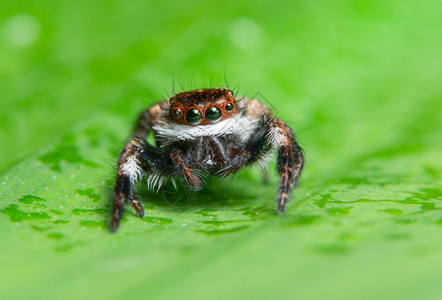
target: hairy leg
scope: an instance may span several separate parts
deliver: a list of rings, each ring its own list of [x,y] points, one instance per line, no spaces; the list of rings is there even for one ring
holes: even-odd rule
[[[148,144],[145,139],[150,130],[153,123],[159,115],[161,111],[161,102],[140,113],[132,135],[132,138],[125,146],[119,157],[118,163],[113,206],[111,224],[111,230],[116,231],[119,225],[124,205],[127,200],[142,218],[144,214],[144,210],[141,204],[136,197],[136,183],[146,174],[150,176],[156,184],[160,184],[161,176],[168,176],[172,173],[174,168],[171,163],[169,158],[164,156],[160,150]],[[156,173],[156,177],[151,175]]]
[[[159,188],[164,182],[165,178],[177,175],[177,168],[169,157],[164,155],[159,149],[150,145],[143,139],[134,138],[130,140],[121,153],[119,158],[112,215],[111,230],[116,231],[119,225],[124,205],[127,200],[142,218],[144,214],[144,210],[141,204],[136,197],[136,183],[144,176],[149,176],[148,181],[151,189]]]
[[[139,157],[141,149],[137,140],[134,139],[130,140],[121,153],[119,158],[116,181],[111,223],[111,230],[115,232],[118,228],[124,205],[126,201],[129,201],[130,203],[141,217],[144,215],[144,210],[139,202],[136,198],[136,189],[135,185],[140,178],[144,175],[144,172],[140,165]]]
[[[245,166],[250,165],[261,162],[269,152],[273,146],[269,144],[266,136],[268,131],[268,126],[264,125],[259,127],[253,134],[252,137],[244,147],[243,150],[233,146],[230,150],[232,158],[229,164],[221,170],[217,172],[216,176],[227,176],[236,172],[241,168]],[[266,180],[266,176],[269,175],[264,172],[264,180]]]
[[[163,103],[162,102],[154,105],[143,111],[142,111],[137,120],[132,134],[132,137],[142,138],[145,139],[150,130],[153,125],[153,124],[160,114],[161,112]]]
[[[277,201],[278,201],[277,208],[279,214],[283,214],[285,210],[285,206],[292,190],[296,185],[304,165],[304,157],[301,148],[296,141],[295,136],[290,128],[282,121],[276,118],[270,123],[269,132],[267,136],[269,140],[277,150],[278,154],[277,163],[277,170],[281,179],[279,187]]]
[[[204,186],[204,182],[201,177],[197,174],[195,172],[190,166],[185,163],[179,150],[173,150],[170,155],[171,158],[174,164],[177,168],[186,181],[186,182],[191,188],[195,190],[199,190]]]

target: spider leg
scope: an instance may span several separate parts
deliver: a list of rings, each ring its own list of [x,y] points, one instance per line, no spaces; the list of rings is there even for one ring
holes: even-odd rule
[[[228,165],[222,169],[218,171],[216,175],[224,177],[234,173],[244,166],[253,164],[260,161],[269,151],[271,148],[266,138],[267,128],[266,126],[261,126],[252,136],[252,137],[244,147],[243,149],[232,148],[231,151],[235,153],[234,157]]]
[[[129,201],[130,203],[141,217],[144,215],[144,210],[141,204],[136,197],[136,190],[135,183],[145,174],[141,167],[138,158],[141,151],[141,148],[137,146],[137,140],[130,140],[121,153],[119,158],[116,181],[111,223],[111,230],[115,231],[118,229],[124,205],[126,201]]]
[[[192,189],[196,190],[200,190],[204,186],[204,182],[202,178],[197,174],[196,174],[194,169],[193,169],[187,164],[185,162],[180,151],[178,150],[173,150],[170,155],[171,158],[174,164],[178,169],[179,171],[183,176],[186,182]]]
[[[301,147],[298,145],[293,132],[284,122],[276,118],[275,118],[269,122],[269,129],[267,137],[275,149],[276,147],[278,154],[277,163],[277,167],[276,167],[281,179],[278,191],[277,204],[277,209],[279,214],[283,214],[285,210],[285,206],[292,190],[296,185],[304,165],[304,158]]]
[[[114,198],[111,222],[111,231],[117,231],[125,203],[127,200],[142,218],[144,214],[144,210],[141,204],[136,197],[136,184],[143,176],[148,175],[150,184],[160,186],[165,177],[170,176],[175,172],[175,168],[169,158],[164,155],[161,150],[148,144],[145,139],[151,128],[153,123],[161,111],[161,102],[140,113],[136,124],[132,135],[133,137],[125,146],[119,157],[117,170],[117,174],[114,191]]]
[[[154,122],[157,119],[163,108],[162,106],[166,105],[166,103],[164,102],[160,102],[141,112],[136,122],[135,127],[132,134],[132,137],[137,137],[145,139],[148,133],[149,133]]]
[[[176,168],[171,160],[158,149],[150,145],[143,139],[134,138],[129,141],[120,155],[118,165],[114,199],[111,224],[111,230],[116,231],[119,225],[125,203],[127,200],[142,218],[144,214],[144,210],[141,204],[136,197],[136,183],[144,176],[149,176],[148,180],[153,190],[156,186],[160,187],[166,177],[174,176],[176,172]]]
[[[215,174],[218,176],[225,177],[230,175],[234,173],[240,169],[242,167],[246,165],[246,164],[250,159],[250,151],[246,149],[244,149],[234,157],[228,165],[220,170]]]

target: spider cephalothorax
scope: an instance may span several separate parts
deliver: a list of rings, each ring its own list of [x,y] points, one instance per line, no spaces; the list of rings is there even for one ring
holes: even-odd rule
[[[232,117],[238,113],[238,109],[233,94],[230,90],[221,88],[219,89],[204,89],[176,94],[170,100],[170,112],[171,122],[190,126],[207,125],[216,123]]]
[[[195,190],[202,189],[204,182],[200,175],[227,176],[248,165],[261,162],[274,148],[278,151],[277,170],[281,178],[278,194],[278,212],[282,214],[291,191],[297,182],[304,164],[303,154],[292,131],[284,122],[273,116],[271,111],[258,100],[250,99],[236,100],[232,91],[222,88],[202,89],[175,94],[170,100],[160,102],[143,111],[138,120],[132,137],[120,154],[118,165],[111,228],[114,232],[118,228],[124,203],[127,201],[133,206],[140,216],[144,216],[144,210],[136,197],[136,183],[143,178],[147,179],[148,189],[158,189],[163,186],[167,179],[183,178],[189,187]],[[150,130],[153,131],[157,148],[146,142],[146,137]]]

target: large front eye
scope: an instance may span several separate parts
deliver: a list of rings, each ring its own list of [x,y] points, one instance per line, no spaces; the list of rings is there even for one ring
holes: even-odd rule
[[[200,111],[196,109],[190,109],[186,114],[186,118],[187,122],[193,125],[196,125],[200,123],[202,118],[202,115]]]
[[[210,107],[209,107],[206,112],[206,116],[207,120],[213,123],[217,121],[221,118],[221,112],[219,108],[214,106]]]

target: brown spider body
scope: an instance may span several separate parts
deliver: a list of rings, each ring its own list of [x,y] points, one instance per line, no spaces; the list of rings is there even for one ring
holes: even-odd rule
[[[118,164],[111,228],[114,232],[118,228],[124,204],[128,200],[141,217],[145,212],[136,197],[136,183],[143,178],[147,179],[148,189],[159,189],[168,179],[183,178],[189,187],[195,190],[201,189],[204,184],[200,174],[216,176],[227,176],[236,172],[242,167],[261,162],[274,149],[278,151],[277,170],[281,178],[278,194],[278,212],[282,214],[291,191],[296,184],[304,164],[303,154],[291,129],[282,121],[276,118],[266,106],[257,100],[242,99],[238,101],[230,90],[222,88],[202,89],[175,94],[169,101],[163,101],[154,105],[142,113],[137,122],[132,138],[121,152]],[[146,136],[152,130],[158,147],[146,143]]]

